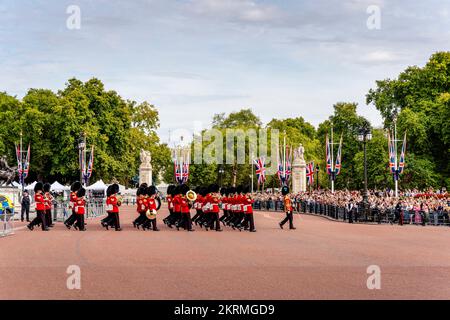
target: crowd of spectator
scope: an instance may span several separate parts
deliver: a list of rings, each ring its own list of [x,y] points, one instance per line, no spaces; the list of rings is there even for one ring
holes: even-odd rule
[[[393,190],[370,190],[368,194],[368,205],[364,205],[362,192],[358,191],[341,190],[333,192],[326,190],[318,190],[320,191],[303,192],[291,195],[294,204],[298,212],[302,212],[326,215],[336,219],[345,220],[351,222],[358,221],[365,221],[397,223],[414,224],[450,225],[449,219],[450,209],[450,195],[444,190],[429,190],[425,192],[417,190],[406,190],[399,193],[399,197],[395,198]],[[282,194],[275,192],[255,192],[253,196],[255,203],[255,209],[266,210],[283,210]]]

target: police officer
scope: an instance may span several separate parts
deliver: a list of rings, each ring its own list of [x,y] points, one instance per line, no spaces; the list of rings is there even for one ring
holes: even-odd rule
[[[28,192],[26,191],[24,191],[21,202],[21,220],[23,223],[24,219],[24,215],[25,213],[27,223],[28,222],[30,222],[29,218],[30,204],[30,197]]]

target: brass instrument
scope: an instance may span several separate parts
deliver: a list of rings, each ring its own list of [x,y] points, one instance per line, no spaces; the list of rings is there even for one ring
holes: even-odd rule
[[[157,211],[153,209],[151,210],[147,210],[146,215],[148,219],[156,219],[156,217]]]
[[[186,194],[187,201],[188,200],[192,202],[194,202],[197,198],[197,194],[193,190],[189,190]]]

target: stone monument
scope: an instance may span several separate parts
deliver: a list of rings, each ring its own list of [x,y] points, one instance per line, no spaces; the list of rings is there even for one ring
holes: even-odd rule
[[[147,183],[149,186],[152,185],[152,173],[151,156],[150,152],[145,150],[141,149],[140,156],[141,166],[140,164],[139,171],[139,185],[143,183]]]
[[[304,157],[304,148],[301,143],[298,149],[294,150],[294,159],[292,167],[292,192],[294,193],[303,192],[307,190],[306,171],[306,163]]]

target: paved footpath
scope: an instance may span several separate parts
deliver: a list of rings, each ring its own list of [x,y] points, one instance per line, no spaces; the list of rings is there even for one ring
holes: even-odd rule
[[[14,235],[0,239],[0,299],[376,299],[450,299],[450,227],[433,227],[348,224],[334,222],[318,217],[304,215],[295,217],[297,230],[279,230],[280,213],[255,213],[255,219],[258,232],[254,233],[234,231],[228,228],[221,233],[199,229],[191,233],[167,228],[160,223],[161,232],[139,231],[132,227],[131,222],[136,216],[132,207],[122,207],[123,232],[107,231],[101,228],[98,219],[88,221],[87,232],[68,231],[60,222],[50,232],[32,231],[22,228],[25,224],[15,223],[19,229]],[[67,271],[69,265],[79,265],[81,272],[81,290],[67,290]],[[375,264],[381,269],[381,290],[367,289],[367,267]],[[160,219],[167,215],[166,210],[161,210]]]

